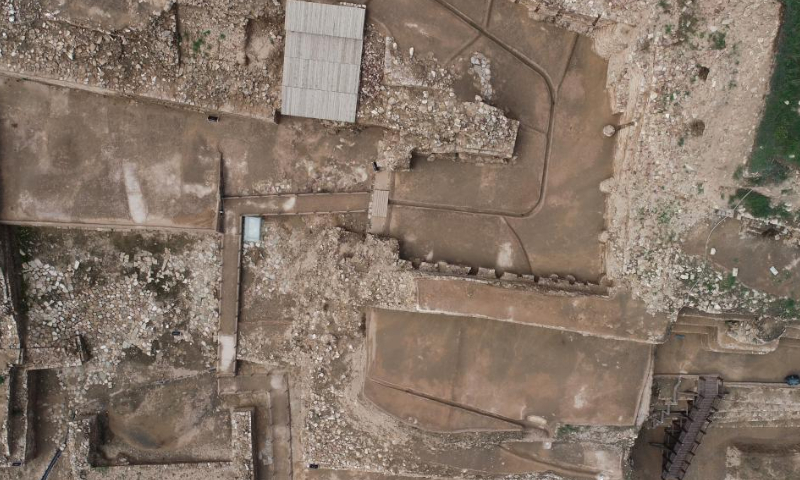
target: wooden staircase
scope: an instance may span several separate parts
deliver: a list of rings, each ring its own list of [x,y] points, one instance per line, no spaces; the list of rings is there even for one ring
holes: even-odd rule
[[[716,410],[715,402],[723,396],[722,380],[715,376],[701,376],[697,388],[698,392],[687,415],[676,421],[666,432],[666,446],[662,474],[662,480],[682,480],[689,467],[713,414]]]

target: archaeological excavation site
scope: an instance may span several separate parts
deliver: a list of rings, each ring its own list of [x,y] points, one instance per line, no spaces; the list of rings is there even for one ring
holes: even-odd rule
[[[0,480],[800,480],[800,0],[148,0],[0,0]]]

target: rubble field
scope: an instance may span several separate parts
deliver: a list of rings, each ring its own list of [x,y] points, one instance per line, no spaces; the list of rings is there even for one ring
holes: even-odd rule
[[[796,0],[688,0],[580,2],[568,0],[318,0],[290,6],[298,0],[0,0],[0,478],[58,480],[410,480],[416,478],[480,480],[755,480],[796,477],[800,452],[800,293],[800,184],[792,137],[800,100],[787,77],[794,70]],[[322,111],[325,102],[348,97],[352,124],[289,116],[289,111]],[[312,92],[320,104],[289,110],[295,90]]]

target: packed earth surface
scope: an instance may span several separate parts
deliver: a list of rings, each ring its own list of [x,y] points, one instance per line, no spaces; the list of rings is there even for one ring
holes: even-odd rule
[[[571,0],[0,0],[0,479],[410,480],[414,478],[520,480],[751,480],[800,478],[800,146],[800,46],[800,1],[686,0],[583,2]]]

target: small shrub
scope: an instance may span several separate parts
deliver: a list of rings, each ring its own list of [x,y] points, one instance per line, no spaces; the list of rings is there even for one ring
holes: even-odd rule
[[[204,42],[204,38],[200,37],[192,43],[192,48],[195,53],[199,52]]]
[[[717,50],[723,50],[726,46],[726,32],[716,31],[709,34],[709,41],[711,44],[711,48]]]
[[[786,319],[797,320],[800,316],[800,307],[795,299],[791,298],[783,298],[772,303],[769,309],[769,313],[777,317]]]
[[[728,276],[722,281],[720,285],[720,289],[724,291],[728,291],[732,289],[736,284],[737,279],[732,274],[728,274]]]
[[[202,47],[205,43],[206,37],[212,32],[209,30],[205,30],[199,34],[198,38],[192,43],[192,49],[195,53],[199,53]],[[211,48],[210,44],[207,48]]]

